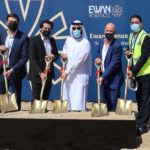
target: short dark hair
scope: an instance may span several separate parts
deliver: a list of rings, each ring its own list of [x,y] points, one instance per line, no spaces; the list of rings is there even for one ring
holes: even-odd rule
[[[132,18],[138,18],[141,23],[142,23],[142,19],[141,16],[140,16],[136,14],[131,16],[130,20],[130,22]]]
[[[13,13],[11,13],[7,15],[6,18],[6,22],[10,16],[11,17],[16,18],[19,23],[19,18],[17,14]]]
[[[40,24],[40,28],[42,28],[44,23],[50,24],[51,25],[51,29],[53,29],[53,23],[51,21],[47,20],[42,20]]]

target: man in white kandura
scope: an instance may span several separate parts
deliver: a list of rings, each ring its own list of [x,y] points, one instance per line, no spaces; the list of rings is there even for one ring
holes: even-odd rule
[[[82,22],[81,22],[77,20],[72,22],[70,29],[70,36],[65,42],[63,49],[62,55],[61,55],[63,59],[67,59],[67,63],[65,72],[61,75],[64,81],[63,100],[67,99],[69,104],[69,110],[72,111],[80,111],[85,110],[88,91],[89,76],[91,73],[92,60],[91,53],[91,49],[90,42],[88,41],[86,33]]]

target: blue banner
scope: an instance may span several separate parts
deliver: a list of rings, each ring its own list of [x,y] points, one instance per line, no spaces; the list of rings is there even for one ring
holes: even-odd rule
[[[150,1],[144,0],[140,1],[134,0],[74,0],[0,0],[0,11],[1,9],[0,18],[0,30],[6,28],[6,18],[7,14],[12,12],[18,14],[20,20],[20,24],[19,28],[30,37],[39,34],[39,25],[42,19],[47,19],[51,20],[54,24],[54,28],[52,32],[52,36],[56,39],[57,46],[60,54],[66,38],[69,36],[70,25],[73,20],[79,20],[83,21],[88,37],[92,47],[93,66],[92,71],[92,75],[90,78],[89,90],[88,97],[88,101],[97,101],[97,92],[96,79],[95,75],[96,69],[94,66],[94,61],[96,52],[98,47],[98,43],[99,39],[104,37],[104,29],[106,24],[110,22],[114,23],[116,27],[116,38],[120,41],[122,46],[125,51],[128,45],[128,41],[130,30],[130,16],[134,14],[138,14],[142,17],[143,21],[143,28],[149,33],[150,16],[148,15],[150,11],[149,7],[150,5]],[[60,93],[60,77],[59,70],[61,66],[60,58],[55,64],[56,77],[53,81],[53,84],[49,99],[50,100],[59,99]],[[25,76],[23,83],[22,100],[32,100],[32,94],[30,84]],[[136,101],[134,92],[128,90],[128,94],[127,99],[131,99]],[[125,55],[123,53],[122,58],[122,63],[124,75],[125,75],[125,71],[126,63]],[[124,83],[121,89],[121,99],[124,95]],[[29,63],[27,63],[27,73],[29,69]]]

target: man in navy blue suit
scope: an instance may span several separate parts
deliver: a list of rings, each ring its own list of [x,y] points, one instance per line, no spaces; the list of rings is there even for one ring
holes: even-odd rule
[[[28,42],[29,40],[27,36],[22,32],[18,29],[19,21],[19,17],[15,14],[8,14],[6,18],[6,23],[8,27],[8,29],[0,32],[0,52],[1,50],[4,54],[7,50],[6,61],[7,61],[6,68],[7,72],[5,73],[3,73],[3,68],[1,64],[0,69],[0,94],[5,94],[6,90],[5,92],[4,76],[6,76],[8,80],[8,86],[11,86],[16,95],[17,102],[19,111],[21,107],[21,96],[22,84],[22,80],[25,76],[26,74],[25,65],[28,59]],[[2,62],[2,58],[0,55],[0,62]]]
[[[121,60],[122,52],[122,47],[119,41],[117,41],[114,37],[115,32],[116,32],[114,24],[110,23],[108,23],[105,28],[104,33],[105,31],[105,38],[100,40],[99,45],[99,47],[96,56],[95,62],[96,64],[100,64],[100,62],[102,66],[101,68],[103,73],[97,81],[101,86],[102,91],[103,101],[107,103],[108,112],[109,111],[115,111],[117,103],[117,98],[120,97],[120,86],[122,85],[123,81],[123,77]]]

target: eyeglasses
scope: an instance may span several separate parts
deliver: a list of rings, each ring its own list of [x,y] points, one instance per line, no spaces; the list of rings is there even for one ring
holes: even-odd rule
[[[72,27],[72,30],[80,30],[82,28],[80,27]]]

